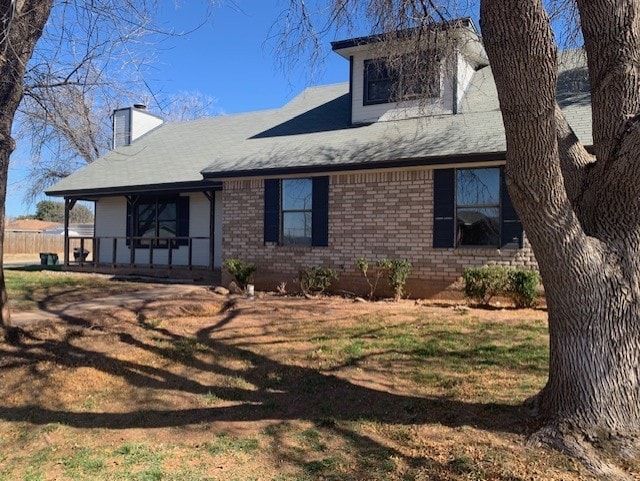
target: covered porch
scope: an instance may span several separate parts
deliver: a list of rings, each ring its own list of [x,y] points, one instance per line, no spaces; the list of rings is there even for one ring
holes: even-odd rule
[[[168,277],[219,280],[222,260],[222,215],[221,188],[216,187],[205,190],[200,189],[119,195],[106,195],[89,198],[64,196],[64,249],[61,261],[65,270],[122,274],[135,274]],[[79,200],[92,201],[95,207],[95,227],[93,235],[76,235],[69,230],[70,212]]]

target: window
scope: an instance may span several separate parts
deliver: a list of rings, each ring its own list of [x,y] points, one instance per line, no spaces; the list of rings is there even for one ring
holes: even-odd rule
[[[133,237],[138,238],[134,241],[137,248],[144,248],[153,245],[154,248],[167,248],[170,244],[172,248],[182,245],[188,245],[188,240],[183,238],[189,235],[189,197],[170,196],[172,197],[139,197],[132,205],[127,205],[127,237],[130,237],[131,227],[133,227]]]
[[[434,194],[433,205],[434,218],[433,223],[433,248],[441,248],[490,246],[504,248],[522,248],[524,237],[522,225],[512,204],[504,182],[504,167],[489,167],[487,168],[457,169],[435,169],[433,176],[433,190]]]
[[[364,65],[364,101],[365,105],[383,103],[388,103],[392,95],[392,89],[394,80],[390,74],[384,61],[365,60]]]
[[[139,201],[135,207],[135,231],[134,236],[143,238],[137,240],[137,246],[142,247],[148,247],[151,243],[155,247],[168,247],[169,239],[177,237],[177,203],[176,199],[145,199]],[[154,238],[160,238],[162,239],[151,240]]]
[[[500,242],[500,168],[478,168],[476,169],[457,169],[456,174],[456,246],[499,246]]]
[[[267,179],[264,184],[265,192],[264,242],[285,245],[314,246],[328,246],[328,197],[329,179],[325,176],[320,177],[291,179]]]
[[[391,67],[387,59],[364,60],[364,90],[363,105],[370,105],[393,102],[393,99],[405,100],[429,97],[440,97],[440,62],[437,54],[432,55],[424,56],[420,66],[410,65],[408,57],[403,57],[396,62],[400,65]]]
[[[281,223],[282,227],[281,242],[284,245],[312,245],[312,179],[284,179],[281,184],[282,191],[281,196],[282,201],[281,212],[282,219]]]

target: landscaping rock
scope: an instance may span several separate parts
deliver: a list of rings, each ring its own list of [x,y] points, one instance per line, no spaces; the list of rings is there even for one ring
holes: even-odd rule
[[[229,283],[229,292],[233,294],[242,294],[243,292],[237,284],[233,281]]]
[[[228,295],[230,291],[226,288],[222,286],[216,286],[213,290],[213,292],[219,295],[223,295],[224,296]]]

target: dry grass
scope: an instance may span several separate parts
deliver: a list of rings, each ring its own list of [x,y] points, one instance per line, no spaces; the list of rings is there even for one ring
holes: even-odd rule
[[[88,274],[61,272],[59,266],[43,267],[37,265],[33,266],[6,268],[4,272],[11,308],[15,310],[26,310],[47,307],[94,299],[111,295],[123,294],[136,290],[143,290],[153,288],[153,284],[116,281],[110,276],[98,274]]]
[[[571,460],[555,452],[525,447],[525,439],[536,427],[519,405],[543,386],[546,375],[546,313],[538,310],[471,310],[463,313],[448,307],[417,305],[411,302],[355,304],[341,299],[267,298],[229,303],[215,295],[198,294],[185,299],[156,301],[137,311],[119,310],[33,326],[25,332],[20,345],[0,345],[0,480],[318,480],[582,480],[591,478]]]

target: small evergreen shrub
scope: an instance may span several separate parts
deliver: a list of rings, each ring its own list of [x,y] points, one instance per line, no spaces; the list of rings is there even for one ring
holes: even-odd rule
[[[300,287],[305,295],[315,295],[323,293],[327,289],[329,288],[332,282],[338,279],[338,275],[335,269],[316,266],[314,266],[300,272],[299,279]]]
[[[400,300],[405,293],[404,287],[411,271],[412,263],[405,259],[383,259],[376,264],[380,267],[388,270],[388,279],[389,285],[393,288],[395,300]]]
[[[540,277],[537,271],[526,269],[509,269],[507,273],[507,285],[506,294],[513,300],[515,307],[520,308],[533,307],[537,299],[537,288],[540,281]]]
[[[253,275],[258,268],[253,264],[245,262],[239,259],[232,259],[225,259],[223,266],[234,279],[234,280],[240,289],[245,290],[247,285],[253,281]]]
[[[479,303],[486,306],[494,296],[501,293],[505,290],[507,283],[507,268],[496,266],[486,266],[488,267],[470,268],[466,268],[463,273],[464,287],[465,296],[472,301]]]
[[[464,291],[467,298],[482,305],[488,305],[493,297],[500,294],[508,296],[517,308],[533,307],[537,298],[537,288],[540,281],[539,273],[533,270],[508,268],[496,266],[475,268],[464,269],[463,278],[465,284]]]

